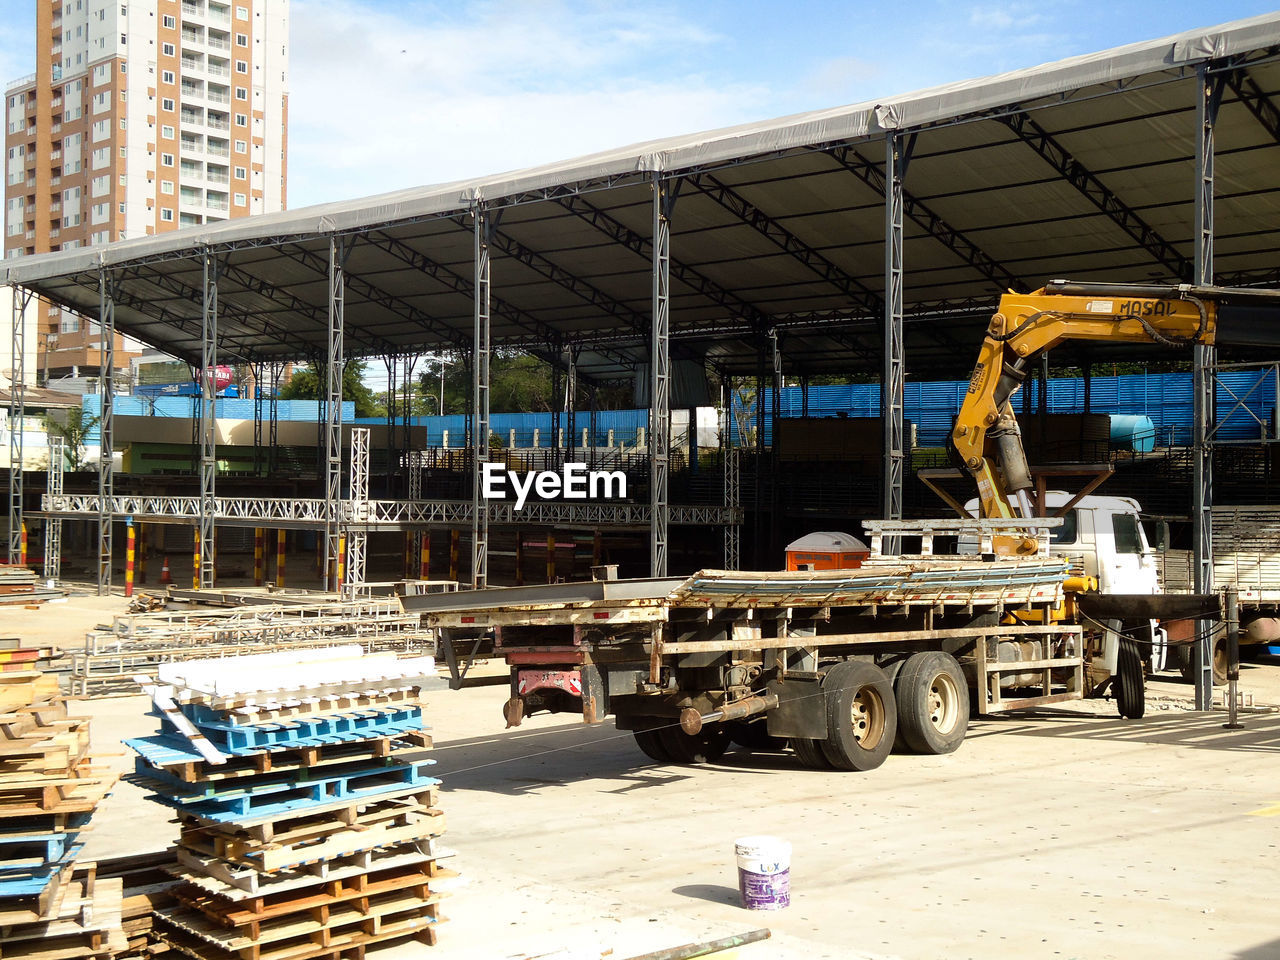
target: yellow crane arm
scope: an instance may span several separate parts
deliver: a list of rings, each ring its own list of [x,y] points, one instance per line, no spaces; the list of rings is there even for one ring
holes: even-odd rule
[[[1219,342],[1220,307],[1225,303],[1239,304],[1236,327],[1256,326],[1259,316],[1280,320],[1280,292],[1186,285],[1092,284],[1055,281],[1032,293],[1005,293],[990,324],[952,433],[952,441],[966,469],[977,481],[981,517],[996,518],[1030,514],[1027,491],[1033,484],[1010,399],[1023,382],[1035,357],[1066,340],[1149,343],[1178,347]],[[1271,325],[1256,342],[1275,343]],[[1235,343],[1254,342],[1247,337],[1231,339]]]

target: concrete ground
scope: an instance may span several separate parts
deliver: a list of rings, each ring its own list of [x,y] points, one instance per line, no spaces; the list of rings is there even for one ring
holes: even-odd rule
[[[848,958],[1271,958],[1280,956],[1280,929],[1271,910],[1280,844],[1280,714],[1247,714],[1242,731],[1223,730],[1224,715],[1190,713],[1188,685],[1165,679],[1148,685],[1151,710],[1144,721],[1122,721],[1104,701],[977,722],[959,752],[946,757],[895,756],[867,775],[805,770],[790,753],[728,753],[720,763],[696,768],[651,763],[610,723],[592,729],[563,716],[537,717],[513,732],[501,729],[502,687],[432,691],[427,701],[455,870],[438,947],[399,946],[370,956],[459,960],[542,957],[563,960],[620,960],[663,947],[769,926],[773,940],[737,950],[738,960]],[[777,913],[747,912],[738,905],[733,840],[754,833],[772,833],[793,842],[792,906]],[[87,857],[162,849],[175,835],[164,810],[127,781],[99,808]],[[80,710],[94,717],[94,744],[122,771],[133,766],[118,741],[155,729],[140,697],[86,701]],[[0,630],[54,629],[80,622],[47,606],[41,611],[0,611]],[[1280,667],[1246,664],[1241,685],[1261,702],[1280,703]],[[106,611],[80,610],[82,620]]]

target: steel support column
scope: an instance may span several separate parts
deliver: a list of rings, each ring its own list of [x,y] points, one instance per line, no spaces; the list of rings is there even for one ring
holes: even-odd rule
[[[666,577],[668,568],[668,483],[670,428],[670,362],[669,345],[671,252],[670,247],[670,219],[675,193],[656,170],[652,177],[652,320],[650,354],[650,427],[649,448],[651,525],[651,577]]]
[[[897,132],[889,132],[886,137],[885,214],[885,274],[884,349],[881,388],[881,412],[883,426],[882,517],[888,519],[902,519],[904,474],[906,458],[904,420],[905,415],[904,284],[903,182],[915,141],[914,135],[905,137]],[[896,544],[888,541],[884,548],[887,553],[898,552]]]
[[[201,327],[202,349],[201,357],[199,426],[200,444],[199,474],[200,478],[199,555],[199,584],[202,589],[211,589],[214,585],[215,551],[215,507],[217,462],[215,421],[216,405],[215,369],[217,364],[217,262],[212,252],[206,248],[203,257],[202,310]]]
[[[351,525],[347,531],[346,584],[354,597],[355,587],[365,582],[366,564],[367,530],[369,515],[370,431],[366,426],[351,429],[350,459],[349,521]]]
[[[577,350],[571,346],[567,351],[567,366],[565,404],[567,429],[566,460],[571,462],[575,460],[575,451],[578,443],[577,436]]]
[[[345,261],[349,242],[330,236],[328,267],[329,294],[328,299],[328,333],[324,411],[325,501],[325,543],[322,558],[326,589],[337,590],[337,566],[343,532],[339,516],[339,505],[342,494],[342,388],[344,368],[344,317],[346,284]]]
[[[60,579],[62,532],[62,519],[54,516],[47,516],[45,523],[45,542],[43,574],[46,581],[52,582]],[[46,492],[50,497],[61,496],[64,488],[65,445],[62,437],[50,437],[49,442],[49,462],[47,472]]]
[[[12,305],[11,355],[12,365],[10,379],[9,422],[10,435],[9,454],[9,539],[8,562],[15,565],[21,562],[21,545],[23,522],[24,470],[25,368],[25,314],[32,295],[26,290],[11,285]]]
[[[1193,450],[1194,466],[1194,589],[1199,593],[1213,592],[1212,504],[1213,490],[1212,447],[1209,438],[1213,430],[1214,412],[1214,366],[1217,354],[1213,346],[1195,346],[1194,351],[1193,389],[1194,422]],[[1214,130],[1223,87],[1222,76],[1210,74],[1208,64],[1202,64],[1197,73],[1194,218],[1194,284],[1213,284],[1214,204]],[[1198,621],[1197,667],[1195,671],[1195,702],[1197,710],[1210,710],[1212,705],[1212,660],[1214,621]]]
[[[101,264],[99,270],[99,306],[100,364],[99,388],[100,406],[99,422],[100,448],[99,461],[98,554],[97,586],[99,596],[109,593],[111,585],[112,537],[111,499],[114,494],[113,446],[114,434],[114,344],[115,332],[113,275]]]
[[[279,425],[278,408],[280,381],[283,371],[283,364],[273,363],[269,366],[270,372],[270,393],[268,406],[269,411],[267,469],[268,475],[274,474],[278,468],[279,435],[278,430]]]
[[[487,502],[483,496],[483,464],[489,460],[490,404],[491,308],[491,271],[490,246],[492,225],[488,208],[484,203],[477,203],[473,208],[474,265],[475,279],[472,379],[472,437],[473,459],[472,498],[472,553],[471,572],[472,586],[478,589],[487,586],[489,512]]]

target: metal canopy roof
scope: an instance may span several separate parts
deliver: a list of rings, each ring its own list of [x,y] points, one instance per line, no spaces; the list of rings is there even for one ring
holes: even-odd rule
[[[1056,277],[1108,281],[1190,281],[1192,276],[1197,67],[1207,62],[1225,84],[1216,126],[1215,279],[1224,284],[1280,282],[1280,56],[1280,13],[916,94],[649,143],[542,167],[5,262],[0,277],[92,317],[98,315],[100,267],[113,275],[117,329],[193,362],[200,361],[202,269],[205,250],[216,258],[220,360],[321,358],[326,347],[329,238],[347,240],[345,322],[347,355],[384,355],[471,348],[473,318],[473,203],[484,201],[498,220],[492,248],[492,342],[550,355],[576,348],[579,375],[600,380],[630,375],[647,357],[651,302],[652,177],[655,171],[680,181],[671,223],[671,346],[673,358],[702,358],[732,374],[754,374],[767,330],[778,329],[786,368],[796,374],[880,369],[885,251],[884,152],[888,131],[917,134],[904,182],[906,363],[913,377],[967,371],[998,293],[1007,288],[1033,289]]]

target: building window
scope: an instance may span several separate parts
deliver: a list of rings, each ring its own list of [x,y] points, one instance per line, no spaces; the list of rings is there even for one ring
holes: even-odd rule
[[[236,6],[236,17],[239,19],[248,19],[248,8],[241,6]]]
[[[162,18],[162,26],[166,29],[176,29],[176,21],[174,17],[170,15],[164,15]]]
[[[172,222],[174,218],[172,209],[164,208],[160,210],[160,220],[167,222]]]
[[[122,202],[118,206],[119,214],[126,214],[126,204]]]
[[[241,140],[235,140],[235,152],[240,153],[245,153],[247,150],[246,142]]]
[[[246,178],[246,168],[244,167],[238,166],[234,168],[234,175],[236,179],[242,180]]]
[[[174,192],[174,185],[173,181],[167,180],[162,180],[160,184],[160,192],[165,195],[172,195]]]
[[[161,156],[161,162],[163,166],[173,167],[174,163],[174,158],[172,154],[162,153]]]
[[[167,84],[173,84],[175,81],[175,75],[173,71],[165,70],[161,74],[161,82]]]
[[[246,203],[246,198],[245,194],[241,193],[235,193],[234,196],[234,204],[238,206],[244,206]]]
[[[162,125],[161,130],[163,139],[173,139],[175,134],[174,127],[167,125]]]
[[[175,46],[171,43],[166,42],[162,44],[162,54],[165,56],[175,56]]]
[[[236,60],[236,73],[247,74],[248,72],[248,64],[246,61]]]
[[[246,115],[242,114],[236,114],[235,119],[236,125],[241,126],[247,126],[247,119]]]
[[[248,92],[246,88],[238,87],[236,89],[236,100],[246,101],[248,98]]]
[[[244,47],[248,47],[248,36],[239,32],[236,36],[236,42],[237,46]]]
[[[161,103],[161,110],[168,112],[172,112],[174,109],[174,100],[170,98],[162,98]]]

